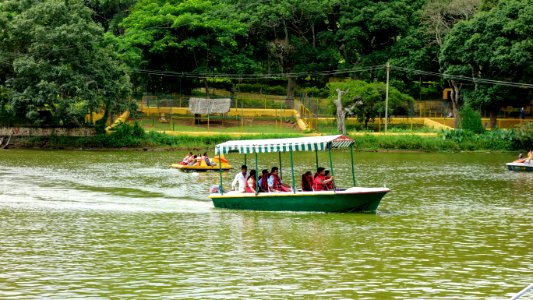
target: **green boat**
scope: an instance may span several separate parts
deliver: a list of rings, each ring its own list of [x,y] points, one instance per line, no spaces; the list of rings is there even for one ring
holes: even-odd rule
[[[358,187],[356,184],[353,155],[353,149],[354,139],[341,135],[280,139],[246,140],[229,141],[215,146],[215,155],[237,152],[246,155],[255,154],[255,169],[258,170],[258,153],[279,153],[279,164],[281,170],[281,153],[288,152],[290,156],[290,164],[292,180],[292,192],[270,192],[246,193],[235,191],[223,191],[222,172],[220,168],[220,185],[211,190],[210,198],[216,208],[269,211],[303,211],[326,212],[376,212],[381,200],[391,190],[385,187],[381,188]],[[314,151],[316,155],[316,164],[318,169],[318,151],[328,151],[331,174],[333,176],[334,172],[332,161],[332,149],[349,148],[351,154],[353,186],[348,188],[336,188],[330,191],[300,191],[296,189],[294,177],[293,153],[301,151]]]

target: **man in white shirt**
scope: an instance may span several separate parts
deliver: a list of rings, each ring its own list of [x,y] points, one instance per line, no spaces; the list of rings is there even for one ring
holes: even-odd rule
[[[241,172],[236,175],[231,185],[232,189],[232,190],[236,190],[236,188],[237,182],[239,186],[238,189],[239,192],[245,192],[246,180],[248,176],[247,170],[247,166],[246,165],[242,165],[241,168]]]

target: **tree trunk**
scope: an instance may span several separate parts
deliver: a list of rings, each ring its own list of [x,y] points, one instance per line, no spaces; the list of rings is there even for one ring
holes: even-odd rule
[[[499,111],[499,107],[498,109],[492,109],[490,112],[490,124],[489,124],[491,129],[495,129],[497,124],[497,116]]]
[[[460,101],[460,91],[462,87],[462,84],[458,83],[457,82],[453,80],[449,80],[449,83],[452,89],[452,92],[450,96],[451,99],[452,109],[454,120],[454,128],[458,129],[459,125],[459,111],[461,106]]]
[[[209,99],[210,99],[209,90],[209,88],[207,78],[205,78],[204,81],[205,88],[206,98]]]
[[[338,94],[337,100],[333,101],[336,106],[336,113],[337,125],[338,131],[344,135],[346,135],[345,119],[345,115],[342,103],[342,95],[346,93],[348,91],[341,91],[340,89],[336,89],[336,90]]]
[[[293,77],[289,76],[287,79],[287,93],[286,102],[285,104],[286,108],[295,108],[293,107],[294,101],[294,91],[296,83],[295,79]]]

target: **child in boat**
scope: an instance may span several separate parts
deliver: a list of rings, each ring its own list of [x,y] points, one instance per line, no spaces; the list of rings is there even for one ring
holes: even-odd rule
[[[290,192],[291,188],[282,182],[281,179],[278,174],[280,170],[276,167],[272,167],[270,176],[268,179],[268,186],[270,191],[286,192]]]
[[[327,183],[332,181],[333,180],[333,176],[332,176],[328,179],[325,178],[325,168],[321,167],[320,167],[316,169],[318,170],[317,171],[314,176],[313,185],[313,189],[316,191],[322,191],[327,189],[326,185]]]
[[[325,170],[325,174],[324,179],[326,183],[325,186],[327,190],[332,190],[334,189],[333,184],[333,180],[329,170]]]
[[[310,171],[308,171],[302,175],[302,184],[301,182],[302,191],[313,191],[313,181],[312,172]]]
[[[249,175],[246,181],[245,192],[250,193],[256,193],[256,170],[251,170]]]

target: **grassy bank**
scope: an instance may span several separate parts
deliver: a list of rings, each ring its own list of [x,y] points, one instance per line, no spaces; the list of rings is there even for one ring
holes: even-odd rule
[[[149,148],[204,149],[212,149],[216,144],[235,139],[262,139],[279,138],[302,137],[304,133],[293,133],[249,134],[238,136],[221,133],[214,133],[207,135],[202,135],[191,133],[175,134],[171,135],[155,132],[147,132],[137,122],[133,125],[120,124],[112,134],[106,135],[79,137],[50,136],[44,137],[17,138],[12,146],[25,148],[64,149],[93,149],[116,148],[135,148],[144,149]],[[521,135],[520,131],[500,130],[488,131],[482,134],[475,134],[469,131],[459,130],[452,130],[436,133],[415,133],[408,131],[401,133],[395,132],[390,134],[356,133],[351,134],[356,141],[356,150],[363,151],[391,150],[438,151],[503,151],[526,150],[533,147],[530,131],[526,131]]]
[[[235,139],[256,139],[279,138],[299,137],[304,135],[288,134],[262,134],[237,137],[221,134],[206,136],[180,135],[169,135],[155,132],[151,132],[140,136],[129,136],[105,135],[82,137],[62,137],[58,136],[23,138],[18,138],[12,146],[20,148],[65,149],[95,149],[118,148],[133,148],[146,149],[171,148],[187,150],[191,149],[213,149],[216,144]],[[519,150],[513,140],[486,138],[464,138],[460,139],[446,138],[441,134],[435,135],[417,135],[413,134],[397,135],[381,135],[366,134],[354,136],[356,150],[361,151],[396,150],[406,150],[436,152],[441,151],[455,152],[460,151],[506,151]]]

